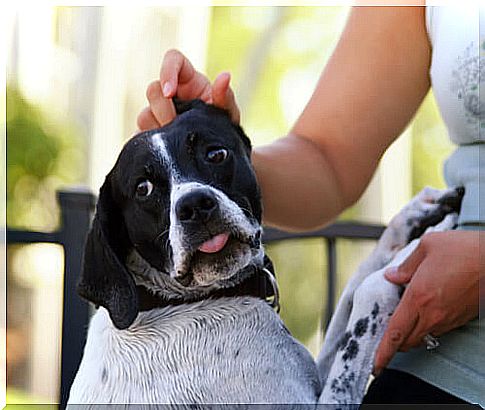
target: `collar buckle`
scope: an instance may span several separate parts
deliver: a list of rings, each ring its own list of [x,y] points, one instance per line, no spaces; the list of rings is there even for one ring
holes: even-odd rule
[[[265,275],[266,275],[270,282],[273,290],[273,295],[265,298],[266,301],[278,314],[280,310],[279,295],[279,291],[275,276],[274,275],[270,270],[265,267],[264,266],[262,270]]]

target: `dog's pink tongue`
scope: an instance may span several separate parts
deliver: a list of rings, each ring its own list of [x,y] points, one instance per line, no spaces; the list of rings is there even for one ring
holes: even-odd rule
[[[229,238],[229,234],[227,233],[223,233],[218,235],[217,235],[202,244],[198,249],[200,251],[204,253],[214,253],[218,252],[223,249],[227,242]]]

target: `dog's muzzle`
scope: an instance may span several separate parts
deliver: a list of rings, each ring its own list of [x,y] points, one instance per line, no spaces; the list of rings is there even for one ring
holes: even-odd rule
[[[172,276],[184,286],[205,286],[221,281],[225,282],[243,268],[249,264],[256,258],[261,256],[261,229],[258,223],[253,221],[242,211],[241,207],[216,188],[198,183],[186,183],[178,188],[172,197],[173,205],[171,216],[170,242],[173,252],[174,267]]]

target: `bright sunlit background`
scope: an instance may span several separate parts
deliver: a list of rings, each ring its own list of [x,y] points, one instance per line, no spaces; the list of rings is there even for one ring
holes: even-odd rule
[[[230,71],[242,114],[242,124],[255,145],[266,143],[286,133],[302,110],[342,30],[348,11],[347,7],[170,7],[166,8],[31,7],[7,13],[7,222],[9,226],[45,230],[55,230],[59,222],[55,191],[62,186],[88,185],[95,193],[111,167],[122,145],[136,130],[136,115],[145,105],[145,86],[157,77],[164,52],[173,46],[183,51],[200,71],[206,72],[212,80],[221,71]],[[59,385],[63,255],[61,247],[39,244],[27,246],[9,246],[7,254],[7,313],[8,317],[7,364],[8,399],[10,403],[25,402],[57,403]],[[344,214],[342,218],[384,223],[416,192],[426,185],[444,186],[441,174],[442,161],[451,149],[433,99],[430,94],[413,122],[385,156],[373,181],[359,203]],[[282,293],[282,316],[292,333],[316,354],[321,342],[320,319],[324,311],[325,280],[323,273],[326,262],[323,242],[307,240],[275,245],[268,249],[276,267]],[[339,292],[350,274],[369,251],[372,244],[341,241],[339,245]]]

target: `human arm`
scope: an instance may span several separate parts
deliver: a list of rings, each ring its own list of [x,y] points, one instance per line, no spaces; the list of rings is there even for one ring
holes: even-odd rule
[[[385,273],[387,280],[399,285],[408,284],[401,300],[392,317],[375,356],[374,366],[376,374],[387,365],[397,351],[406,351],[421,344],[425,335],[439,336],[466,323],[479,315],[479,302],[485,303],[484,285],[485,275],[485,255],[480,250],[480,242],[485,241],[485,231],[455,231],[437,232],[424,235],[415,251],[398,267]]]
[[[334,52],[323,72],[313,95],[288,136],[267,146],[254,148],[253,160],[263,192],[265,223],[293,230],[311,229],[323,225],[357,200],[365,189],[373,174],[384,151],[401,132],[410,120],[429,89],[429,75],[430,49],[424,23],[424,7],[356,7],[351,12],[346,27]]]

